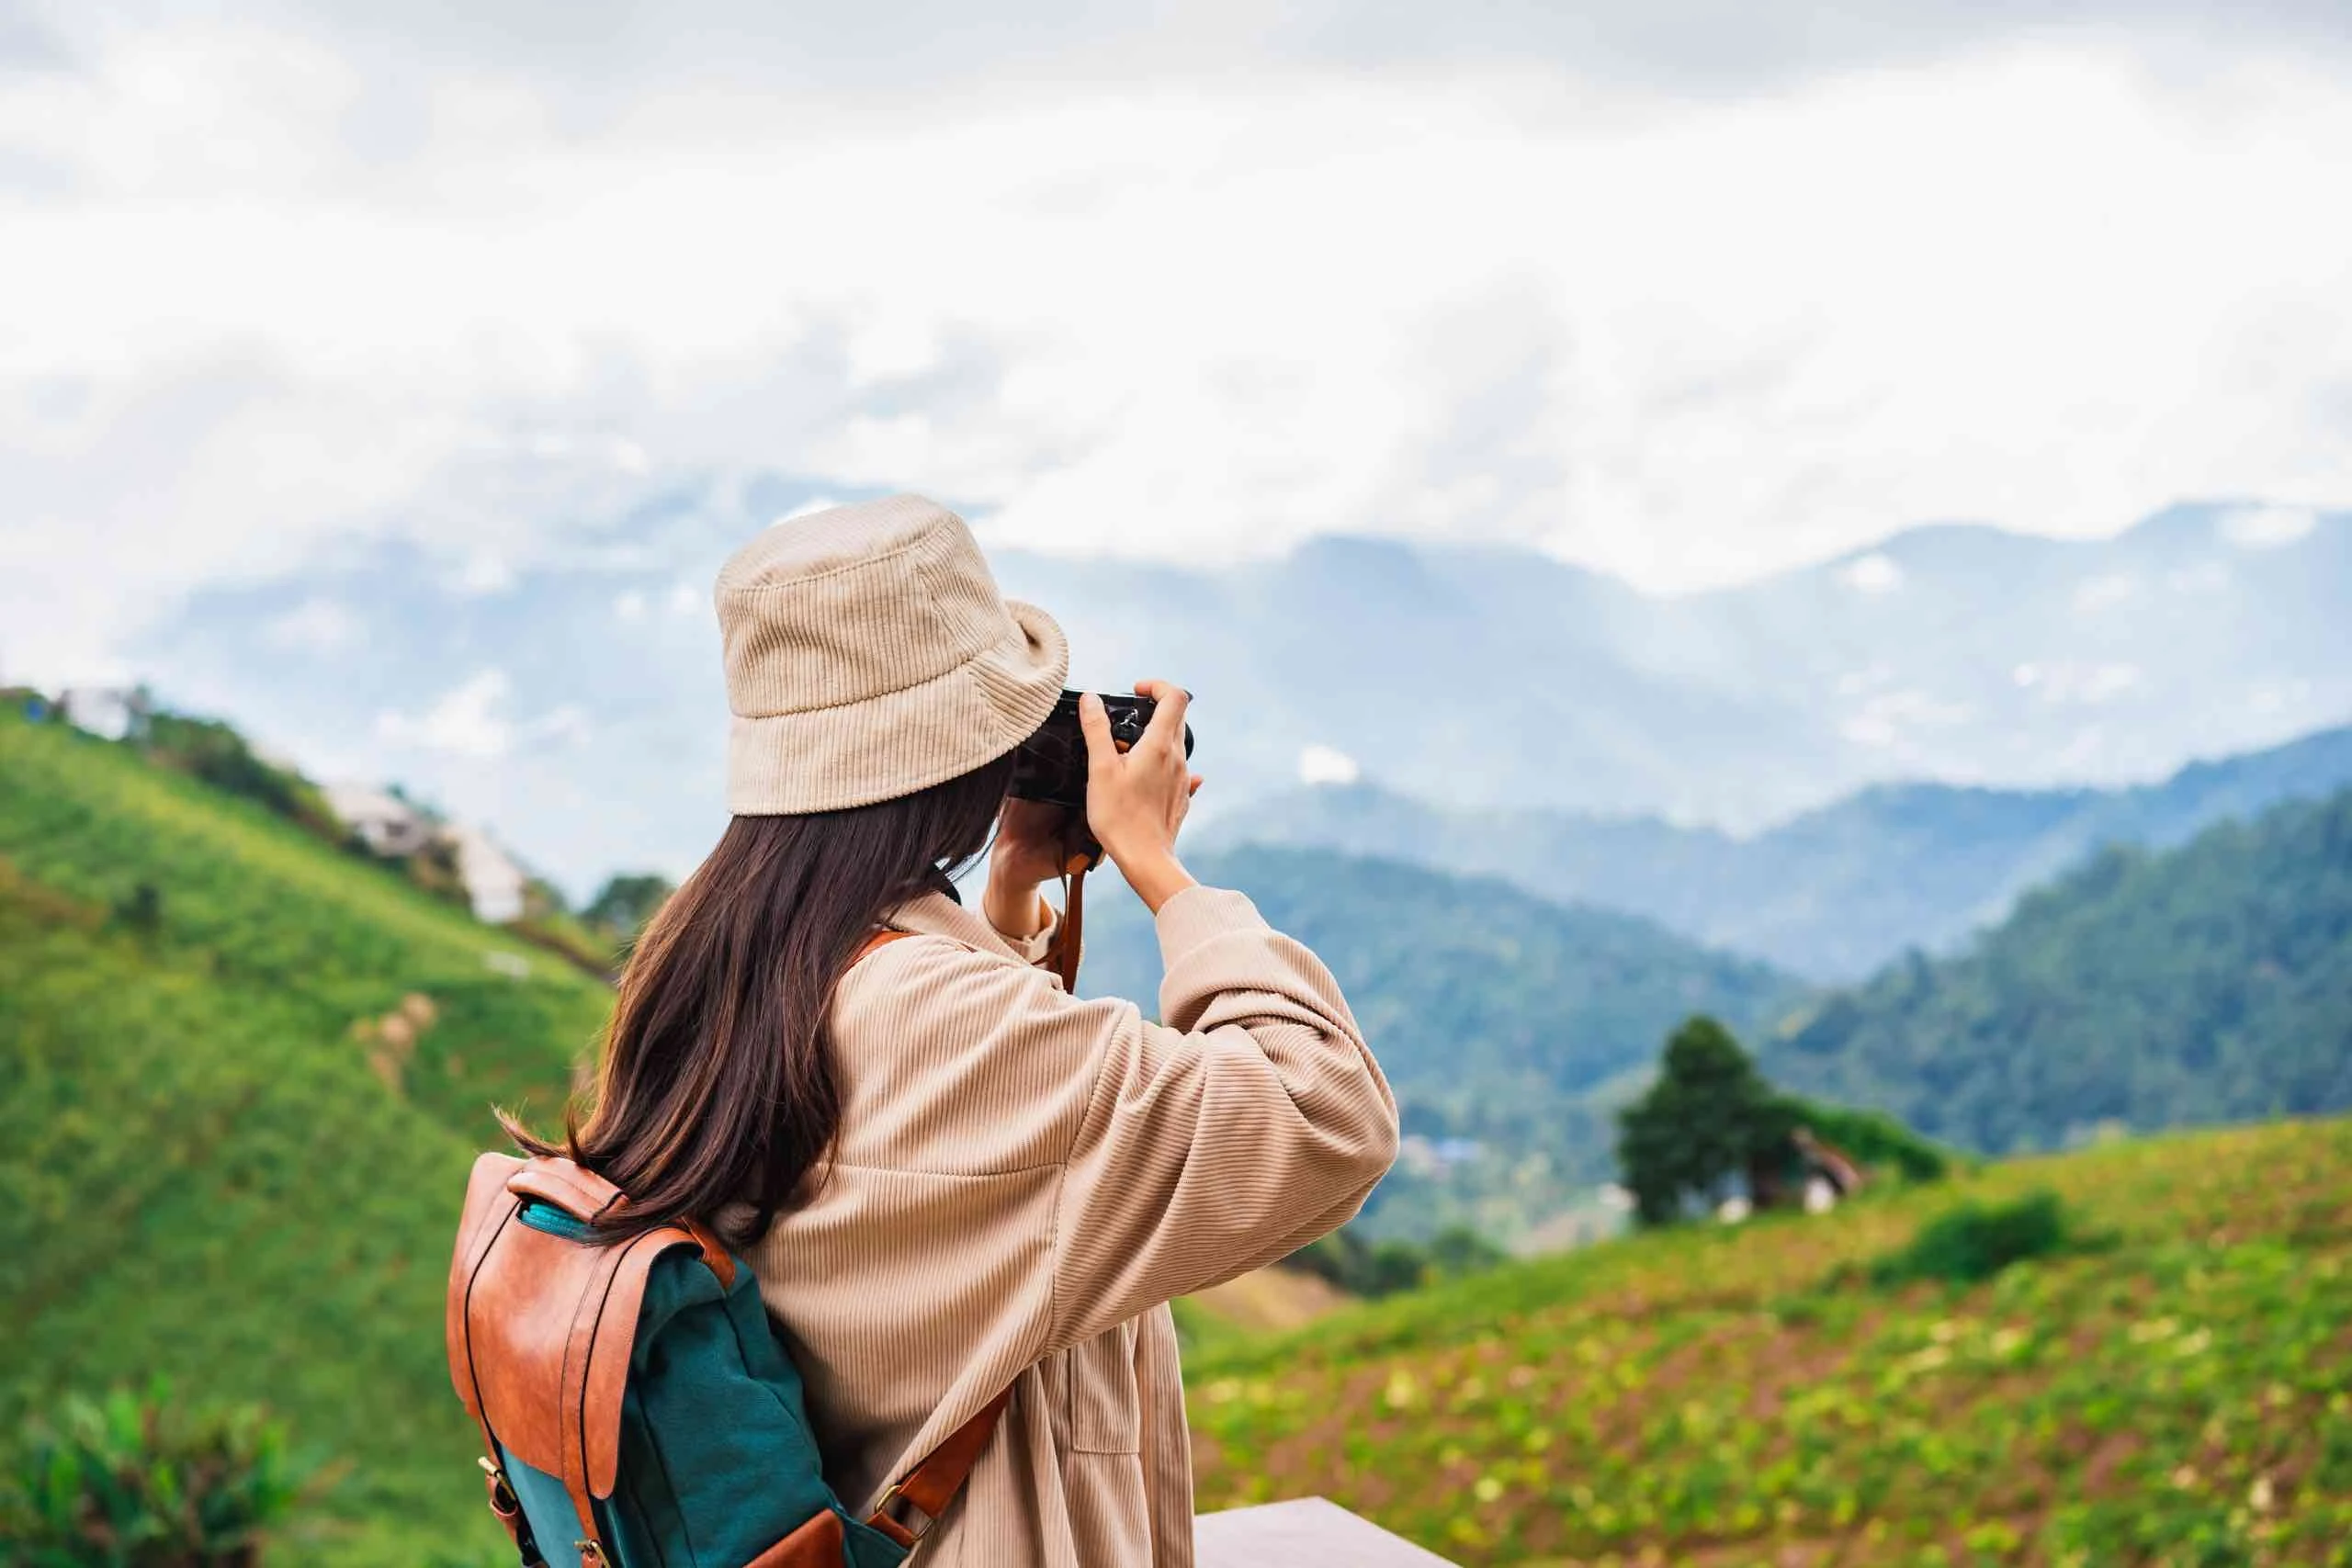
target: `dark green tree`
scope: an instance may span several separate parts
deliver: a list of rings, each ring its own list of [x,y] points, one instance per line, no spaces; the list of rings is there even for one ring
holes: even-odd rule
[[[636,873],[612,875],[581,913],[582,919],[591,927],[609,935],[624,953],[633,946],[639,931],[676,889],[674,885],[658,874]]]
[[[1731,1032],[1712,1018],[1695,1015],[1679,1027],[1667,1043],[1658,1077],[1644,1096],[1620,1112],[1619,1153],[1623,1181],[1634,1198],[1636,1217],[1645,1224],[1667,1224],[1680,1214],[1688,1199],[1714,1201],[1730,1178],[1747,1169],[1752,1158],[1787,1139],[1789,1114]]]

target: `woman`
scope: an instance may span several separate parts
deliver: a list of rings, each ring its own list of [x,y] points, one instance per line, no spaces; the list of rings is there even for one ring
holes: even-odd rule
[[[836,1490],[860,1505],[1011,1387],[1010,1404],[960,1495],[929,1530],[919,1561],[978,1568],[1100,1568],[1191,1562],[1190,1461],[1170,1299],[1273,1261],[1351,1217],[1395,1156],[1396,1104],[1329,971],[1306,949],[1268,928],[1243,896],[1197,886],[1174,853],[1192,789],[1181,742],[1186,694],[1148,682],[1159,712],[1132,752],[1115,750],[1098,700],[1082,708],[1091,756],[1087,826],[1154,916],[1167,969],[1156,1024],[1130,1002],[1073,998],[1050,970],[1058,932],[1041,885],[1059,874],[1065,826],[1052,810],[1006,799],[1013,750],[1046,718],[1067,676],[1068,646],[1050,617],[1001,598],[964,523],[931,502],[899,496],[779,524],[734,556],[717,581],[729,704],[729,826],[718,848],[649,927],[625,975],[594,1114],[564,1150],[629,1193],[636,1215],[713,1217],[756,1271],[768,1309],[788,1333]],[[979,908],[962,906],[948,875],[988,848],[995,840]]]

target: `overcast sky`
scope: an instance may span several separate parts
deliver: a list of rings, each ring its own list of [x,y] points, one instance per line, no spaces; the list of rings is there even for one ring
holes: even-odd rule
[[[1610,0],[1586,5],[1078,6],[635,6],[571,0],[235,7],[0,2],[0,679],[109,673],[137,629],[201,586],[279,575],[356,537],[409,536],[479,579],[564,551],[569,530],[679,473],[760,468],[833,485],[920,488],[963,505],[992,537],[1056,548],[1220,560],[1340,530],[1524,543],[1667,590],[1733,581],[1951,517],[2050,533],[2105,534],[2183,496],[2352,501],[2352,9],[2338,3],[1883,4]]]

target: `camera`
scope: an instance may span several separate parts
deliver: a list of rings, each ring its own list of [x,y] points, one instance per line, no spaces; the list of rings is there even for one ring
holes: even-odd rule
[[[1054,804],[1083,811],[1087,796],[1088,752],[1079,714],[1080,693],[1065,690],[1041,727],[1017,749],[1010,794],[1016,798]],[[1141,740],[1157,705],[1153,699],[1132,694],[1103,694],[1103,701],[1113,739],[1123,750]],[[1193,750],[1193,734],[1188,723],[1182,738],[1187,758]]]

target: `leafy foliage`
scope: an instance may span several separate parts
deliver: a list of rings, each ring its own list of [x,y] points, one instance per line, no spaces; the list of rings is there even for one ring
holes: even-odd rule
[[[1319,1493],[1465,1565],[1689,1562],[2318,1564],[2341,1561],[2352,1517],[2352,1122],[2278,1124],[2137,1142],[1955,1173],[1949,1184],[1907,1186],[1823,1215],[1662,1229],[1342,1311],[1288,1336],[1214,1340],[1187,1356],[1199,1506],[1210,1509]],[[1972,1286],[1851,1290],[1838,1285],[1964,1202],[1999,1211],[2046,1189],[2103,1245],[2046,1254]]]
[[[1931,1137],[1988,1152],[2063,1145],[2112,1123],[2131,1130],[2352,1108],[2352,791],[2321,802],[2283,806],[2248,824],[2216,827],[2168,854],[2117,848],[2021,903],[2010,919],[1959,957],[1935,963],[1915,955],[1853,991],[1834,996],[1764,1048],[1765,1067],[1801,1090],[1884,1108]]]
[[[1965,1202],[1931,1219],[1908,1246],[1872,1263],[1869,1276],[1878,1284],[1901,1284],[1923,1280],[1972,1284],[1989,1279],[2012,1264],[2056,1253],[2074,1239],[2062,1199],[2053,1190],[2039,1190],[1999,1203]]]
[[[295,769],[264,761],[236,729],[218,720],[165,712],[150,712],[129,742],[163,765],[175,768],[230,794],[248,799],[323,838],[337,838],[342,829],[321,791]]]
[[[1645,1224],[1660,1224],[1677,1218],[1691,1201],[1711,1205],[1727,1182],[1787,1138],[1781,1108],[1749,1057],[1726,1030],[1711,1018],[1693,1017],[1668,1039],[1659,1076],[1643,1097],[1620,1113],[1620,1153],[1624,1184],[1634,1196],[1637,1215]]]
[[[1946,1149],[1919,1135],[1886,1112],[1839,1106],[1791,1095],[1781,1095],[1782,1117],[1790,1125],[1804,1127],[1876,1172],[1888,1173],[1906,1181],[1930,1181],[1943,1179],[1952,1170],[1953,1157]]]
[[[1351,1224],[1315,1241],[1286,1258],[1281,1266],[1317,1276],[1351,1295],[1374,1299],[1483,1271],[1504,1262],[1507,1253],[1465,1226],[1448,1227],[1425,1245],[1393,1239],[1369,1239],[1361,1227]]]
[[[654,873],[616,874],[609,878],[580,913],[582,920],[619,945],[624,952],[633,945],[639,932],[677,888],[669,879]]]
[[[324,1478],[318,1467],[291,1456],[284,1429],[254,1406],[189,1407],[174,1401],[167,1384],[157,1383],[142,1396],[119,1390],[99,1401],[69,1396],[50,1418],[29,1422],[12,1471],[0,1489],[0,1539],[8,1562],[26,1568],[245,1568]]]

